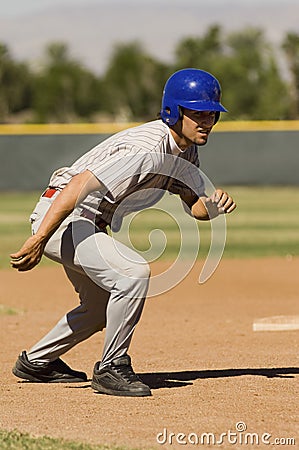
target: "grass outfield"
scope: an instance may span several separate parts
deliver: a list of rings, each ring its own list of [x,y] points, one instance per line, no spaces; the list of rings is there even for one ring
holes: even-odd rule
[[[242,258],[270,256],[294,256],[299,255],[298,225],[299,221],[299,188],[289,187],[234,187],[226,187],[234,198],[238,206],[237,210],[227,217],[227,237],[224,258]],[[30,233],[30,226],[28,218],[38,198],[39,193],[1,193],[0,200],[0,237],[1,241],[0,256],[0,268],[9,268],[9,253],[16,251]],[[161,229],[165,234],[167,245],[160,259],[173,259],[178,253],[180,242],[180,231],[176,221],[172,219],[170,215],[162,211],[146,210],[138,214],[132,222],[130,230],[130,237],[134,246],[138,249],[144,251],[150,247],[149,234],[153,229]],[[178,202],[174,204],[168,195],[159,205],[174,215],[187,233],[186,246],[191,248],[194,244],[194,231],[192,232],[190,219],[185,214]],[[205,257],[210,244],[211,231],[209,222],[198,222],[201,244],[199,257]],[[44,257],[41,264],[55,264]],[[161,246],[164,238],[160,236]],[[113,235],[118,239],[118,234]]]
[[[37,438],[25,433],[21,433],[17,431],[13,431],[9,432],[4,430],[0,430],[0,446],[1,450],[71,450],[126,450],[122,447],[116,447],[100,445],[92,445],[58,439],[47,437],[41,437]]]

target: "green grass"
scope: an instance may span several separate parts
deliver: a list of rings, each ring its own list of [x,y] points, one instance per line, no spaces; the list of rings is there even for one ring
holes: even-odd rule
[[[247,258],[251,257],[299,255],[299,187],[234,187],[225,188],[232,194],[238,206],[237,210],[232,214],[226,217],[227,229],[227,237],[224,257],[233,258]],[[154,228],[163,230],[167,244],[165,252],[161,255],[161,259],[172,259],[177,255],[180,247],[180,230],[176,222],[177,220],[183,228],[183,235],[186,240],[186,248],[192,250],[196,239],[192,221],[183,211],[178,201],[174,201],[174,197],[166,196],[158,206],[168,212],[148,210],[142,211],[132,220],[129,235],[133,245],[141,251],[148,250],[150,246],[149,235]],[[30,226],[28,218],[38,198],[39,193],[0,193],[0,268],[9,267],[9,253],[17,251],[26,238],[30,233]],[[210,244],[211,231],[209,222],[198,222],[201,244],[199,257],[206,257]],[[153,233],[154,243],[154,255],[158,252],[163,243],[163,235]],[[126,226],[123,232],[113,235],[127,243]],[[55,264],[44,258],[41,264]],[[174,214],[176,219],[171,218],[170,214]]]
[[[226,248],[225,252],[227,256],[234,257],[250,257],[299,255],[299,234],[298,230],[299,220],[299,188],[290,187],[262,188],[253,187],[249,188],[241,187],[235,187],[230,190],[238,205],[238,208],[233,215],[227,217],[228,231]]]
[[[1,450],[125,450],[124,448],[100,445],[92,445],[59,439],[56,439],[45,436],[46,437],[34,437],[27,434],[16,431],[10,431],[0,430],[0,446]]]
[[[226,216],[227,236],[224,257],[233,258],[247,258],[251,257],[299,255],[299,188],[283,187],[234,187],[226,188],[236,201],[237,209],[231,214]],[[165,231],[169,246],[163,258],[172,257],[178,253],[180,242],[180,234],[176,223],[164,213],[153,214],[149,211],[144,211],[132,223],[132,231],[131,236],[132,242],[142,251],[149,247],[148,235],[154,223]],[[201,243],[199,256],[205,257],[210,246],[211,234],[211,226],[209,222],[198,222]],[[184,220],[186,224],[187,235],[190,228],[190,236],[187,236],[187,246],[193,247],[195,236],[185,214],[181,208],[176,208],[176,216],[178,220]],[[168,207],[171,212],[172,207]]]
[[[17,315],[21,313],[22,312],[14,308],[6,306],[7,305],[0,304],[0,316],[9,315]]]
[[[38,198],[39,193],[19,193],[13,192],[5,193],[1,192],[0,197],[0,243],[1,241],[0,250],[0,268],[9,267],[9,254],[17,251],[27,237],[30,233],[30,229],[29,216]]]

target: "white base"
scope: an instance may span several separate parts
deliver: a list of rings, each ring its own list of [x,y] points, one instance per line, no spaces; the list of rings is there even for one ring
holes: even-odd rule
[[[299,316],[271,316],[271,317],[256,319],[253,324],[253,331],[282,331],[299,330]]]

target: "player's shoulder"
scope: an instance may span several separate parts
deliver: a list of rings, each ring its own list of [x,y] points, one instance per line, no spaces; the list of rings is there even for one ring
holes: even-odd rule
[[[129,150],[134,153],[153,152],[162,152],[168,139],[168,127],[160,120],[156,120],[141,124],[131,128],[129,128],[118,134],[114,136],[114,144],[117,144],[118,148],[125,148],[127,152]]]
[[[113,158],[136,155],[139,159],[141,155],[151,155],[154,153],[163,153],[168,134],[168,127],[160,120],[156,120],[129,128],[112,135],[102,141],[85,154],[74,163],[75,166],[79,163],[92,163],[97,164],[104,160],[106,157]]]
[[[126,131],[128,135],[140,136],[140,137],[144,136],[144,137],[148,136],[153,139],[160,139],[168,135],[168,126],[161,121],[163,120],[158,119],[156,120],[150,121],[134,127],[127,130]]]

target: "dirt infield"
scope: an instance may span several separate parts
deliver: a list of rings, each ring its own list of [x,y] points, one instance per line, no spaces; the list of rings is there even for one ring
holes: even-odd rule
[[[65,311],[75,306],[77,298],[60,267],[39,267],[28,273],[20,274],[10,270],[0,271],[1,293],[0,303],[19,311],[16,315],[0,314],[1,342],[1,405],[0,428],[94,443],[113,444],[149,448],[245,448],[266,448],[267,438],[272,448],[299,448],[298,384],[299,372],[299,331],[252,332],[253,319],[276,315],[298,315],[299,279],[299,258],[288,259],[223,260],[213,277],[204,286],[197,283],[201,264],[195,266],[190,275],[174,289],[156,298],[148,300],[140,323],[135,334],[130,351],[135,369],[152,388],[153,396],[148,398],[120,398],[94,394],[90,387],[90,382],[72,385],[50,385],[19,382],[10,372],[19,351],[28,348],[52,326]],[[91,376],[94,362],[100,358],[104,333],[98,333],[66,354],[64,359],[76,369],[85,370]],[[296,443],[282,440],[288,438],[296,438]],[[274,444],[275,438],[282,438],[279,443]],[[200,445],[200,439],[205,439],[205,444]],[[157,264],[152,271],[159,271]],[[212,433],[204,437],[202,433]]]

